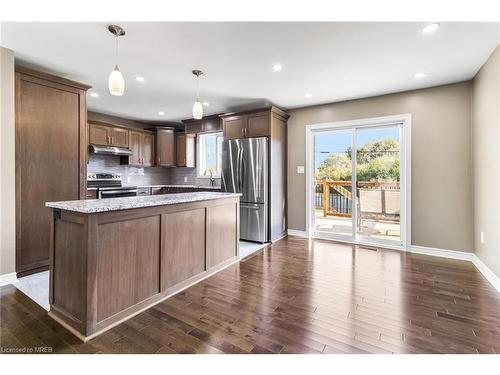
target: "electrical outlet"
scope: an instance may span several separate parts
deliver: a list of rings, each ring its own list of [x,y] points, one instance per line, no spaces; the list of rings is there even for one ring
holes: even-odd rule
[[[481,244],[484,244],[485,242],[485,234],[482,230],[480,233],[480,240]]]
[[[303,174],[305,173],[305,169],[304,166],[297,166],[297,174]]]
[[[184,177],[184,182],[188,182],[188,178],[186,177]]]

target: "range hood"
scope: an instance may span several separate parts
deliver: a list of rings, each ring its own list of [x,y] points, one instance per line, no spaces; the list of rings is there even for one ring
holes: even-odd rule
[[[129,148],[119,147],[107,146],[103,146],[91,144],[89,147],[90,154],[91,153],[103,155],[108,155],[129,156],[133,154],[133,152]]]

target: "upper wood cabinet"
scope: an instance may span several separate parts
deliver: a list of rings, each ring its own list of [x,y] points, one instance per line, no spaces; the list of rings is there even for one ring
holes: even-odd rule
[[[270,134],[270,110],[260,112],[237,114],[231,114],[222,116],[223,130],[225,139],[236,139],[256,137],[269,136]]]
[[[176,157],[175,152],[175,133],[173,128],[157,128],[156,145],[156,153],[157,165],[167,167],[175,166]]]
[[[196,165],[195,158],[195,154],[196,134],[191,134],[180,133],[176,135],[176,166],[181,167],[189,167],[194,168]]]
[[[154,134],[149,132],[142,131],[136,130],[129,130],[129,146],[133,153],[129,158],[128,164],[136,166],[154,166]]]
[[[192,134],[208,132],[216,132],[222,130],[222,121],[218,114],[214,115],[207,116],[200,120],[188,119],[190,120],[184,120],[183,122],[185,126],[185,134]]]
[[[89,143],[92,144],[108,146],[125,147],[129,147],[129,130],[126,128],[117,127],[104,124],[89,122]]]

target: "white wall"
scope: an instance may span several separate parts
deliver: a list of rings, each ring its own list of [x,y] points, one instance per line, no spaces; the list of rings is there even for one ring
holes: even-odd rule
[[[0,174],[1,178],[0,187],[0,249],[1,253],[0,262],[0,272],[3,281],[7,278],[4,276],[15,272],[15,107],[14,92],[15,82],[14,59],[14,52],[10,50],[0,47],[0,103],[1,107],[0,120]]]

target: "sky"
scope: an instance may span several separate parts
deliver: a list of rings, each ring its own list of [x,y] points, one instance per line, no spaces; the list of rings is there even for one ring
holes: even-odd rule
[[[352,131],[347,132],[325,133],[315,134],[315,166],[318,168],[330,153],[345,153],[352,144]],[[385,139],[390,139],[398,141],[399,137],[399,131],[397,127],[391,127],[391,128],[360,130],[357,131],[357,149],[369,142]]]

